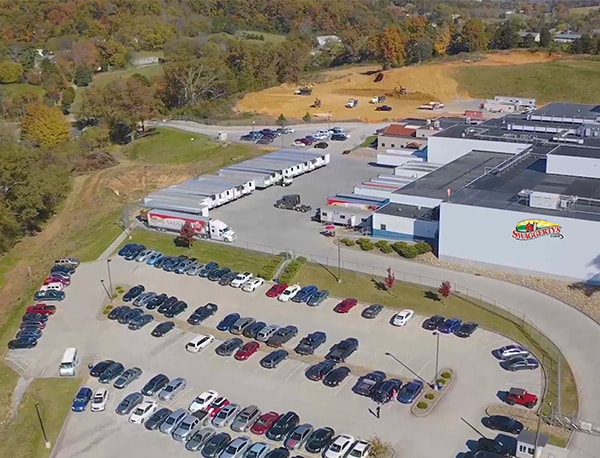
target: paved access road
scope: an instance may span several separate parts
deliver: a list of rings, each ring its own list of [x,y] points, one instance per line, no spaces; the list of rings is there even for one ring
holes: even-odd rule
[[[106,263],[100,262],[80,266],[65,300],[51,321],[38,348],[30,351],[11,352],[10,357],[27,367],[29,376],[55,376],[64,347],[76,346],[83,357],[83,372],[88,361],[110,358],[144,369],[143,378],[121,393],[110,386],[111,399],[105,413],[71,413],[55,450],[55,457],[79,456],[110,457],[117,455],[150,456],[166,455],[187,456],[181,445],[158,432],[148,432],[142,427],[128,424],[126,417],[118,417],[113,410],[122,397],[139,388],[155,373],[162,372],[172,377],[185,376],[189,385],[181,397],[170,403],[169,407],[186,407],[195,395],[208,389],[215,389],[243,405],[254,403],[264,410],[296,410],[304,421],[320,426],[330,425],[339,431],[365,438],[377,434],[394,444],[402,455],[452,457],[466,449],[466,442],[474,438],[474,433],[460,418],[464,418],[478,426],[485,405],[496,401],[497,391],[516,384],[537,392],[541,390],[540,372],[508,373],[500,369],[490,351],[509,342],[493,333],[478,331],[470,340],[442,335],[440,365],[454,367],[458,375],[456,383],[431,416],[417,419],[410,416],[408,407],[393,402],[383,407],[381,420],[377,420],[368,411],[375,406],[370,400],[352,394],[350,388],[357,379],[353,376],[340,387],[331,389],[305,378],[306,362],[291,358],[274,371],[260,368],[258,353],[245,363],[214,355],[214,346],[199,354],[189,354],[183,347],[193,334],[179,329],[162,339],[150,337],[151,325],[140,331],[130,331],[123,326],[105,319],[98,311],[106,297],[99,280],[106,279]],[[114,259],[110,266],[114,284],[145,284],[148,288],[176,295],[190,304],[190,310],[180,318],[185,319],[194,307],[211,301],[221,306],[218,314],[205,323],[210,330],[227,313],[234,311],[273,323],[298,325],[301,334],[285,346],[291,349],[300,338],[311,331],[323,330],[328,333],[328,345],[353,335],[361,341],[361,349],[348,359],[349,366],[383,370],[389,374],[408,379],[413,376],[383,353],[389,350],[427,381],[434,374],[435,337],[420,328],[420,319],[416,319],[404,328],[395,328],[387,323],[393,312],[387,311],[376,320],[368,321],[360,317],[360,307],[341,317],[332,311],[336,301],[332,299],[317,308],[265,298],[264,289],[251,294],[229,287],[221,287],[205,279],[166,273],[145,265]],[[95,379],[85,383],[95,389],[100,385]],[[435,431],[436,443],[428,440],[431,431]],[[318,353],[323,356],[327,349],[323,347]]]

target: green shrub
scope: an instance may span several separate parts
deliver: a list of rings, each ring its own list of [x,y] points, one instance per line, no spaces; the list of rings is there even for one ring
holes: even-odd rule
[[[116,292],[121,294],[125,292],[124,288],[122,286],[118,286],[115,288]]]
[[[429,400],[433,400],[435,397],[436,396],[432,393],[429,393],[424,396],[424,397]]]
[[[375,247],[375,246],[371,241],[367,241],[361,244],[360,245],[361,249],[366,251],[370,251],[374,249]]]
[[[279,277],[278,281],[281,283],[291,283],[295,276],[301,268],[307,261],[307,259],[303,257],[298,257],[287,265]]]
[[[408,245],[407,243],[407,245],[401,248],[398,252],[402,257],[410,259],[414,258],[419,254],[417,250],[414,245]]]
[[[344,244],[349,247],[351,246],[355,246],[356,244],[356,242],[354,240],[350,239],[345,239]]]
[[[380,247],[380,251],[383,253],[388,254],[394,251],[392,247],[388,244]]]
[[[107,305],[105,308],[105,310],[109,310],[109,312],[112,308],[113,310],[113,305]]]
[[[432,246],[428,243],[424,241],[418,241],[414,246],[419,254],[423,254],[428,253],[432,251]]]
[[[277,269],[283,260],[285,255],[280,254],[270,259],[264,266],[263,266],[258,275],[259,277],[264,279],[268,281],[272,280],[275,274]]]
[[[422,402],[417,403],[417,408],[423,410],[427,409],[428,408],[428,404],[426,402],[420,401]]]
[[[380,249],[384,247],[385,246],[389,246],[389,245],[388,241],[384,240],[380,240],[374,243],[375,247],[379,248]]]
[[[452,378],[452,374],[450,372],[446,371],[441,374],[441,377],[445,379],[450,379]]]
[[[400,242],[395,242],[392,246],[392,247],[396,252],[400,253],[400,250],[409,245],[405,242],[398,241]]]
[[[357,239],[356,243],[360,245],[366,242],[370,242],[371,240],[369,238],[362,237],[358,239]]]

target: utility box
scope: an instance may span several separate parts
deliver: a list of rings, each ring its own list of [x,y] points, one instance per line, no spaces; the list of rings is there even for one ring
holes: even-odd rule
[[[224,142],[227,141],[228,137],[228,136],[227,132],[218,132],[216,139],[218,141]]]

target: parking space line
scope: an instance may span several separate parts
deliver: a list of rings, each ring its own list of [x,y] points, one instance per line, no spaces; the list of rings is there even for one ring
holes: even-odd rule
[[[284,380],[285,382],[289,381],[292,377],[304,367],[304,364],[302,363],[298,363],[296,368],[292,370],[292,371]]]

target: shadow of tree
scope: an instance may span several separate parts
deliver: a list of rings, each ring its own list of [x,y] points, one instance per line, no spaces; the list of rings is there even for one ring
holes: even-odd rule
[[[582,292],[586,297],[590,298],[596,293],[600,293],[600,285],[587,282],[576,282],[578,283],[573,283],[568,286],[569,289]]]
[[[374,278],[371,279],[371,280],[377,290],[382,291],[386,291],[388,290],[384,282],[376,279]]]
[[[439,297],[438,293],[431,291],[427,291],[424,293],[424,297],[435,302],[441,302],[441,298]]]

